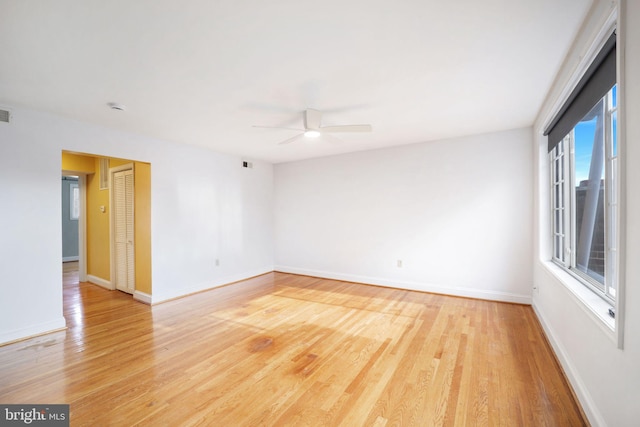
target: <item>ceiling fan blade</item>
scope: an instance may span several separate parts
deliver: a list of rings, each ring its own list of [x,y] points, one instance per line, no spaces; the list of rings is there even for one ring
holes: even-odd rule
[[[278,143],[278,145],[283,145],[291,143],[295,141],[304,135],[305,134],[299,134],[293,137]]]
[[[331,126],[327,126],[319,129],[323,132],[372,132],[372,126],[367,124],[362,125],[349,125]]]
[[[307,109],[304,113],[304,122],[306,130],[318,130],[320,127],[320,125],[322,114],[320,111],[312,109]]]
[[[304,129],[294,128],[285,127],[271,126],[266,126],[254,125],[251,127],[258,128],[275,129],[294,130],[300,132],[304,132]]]

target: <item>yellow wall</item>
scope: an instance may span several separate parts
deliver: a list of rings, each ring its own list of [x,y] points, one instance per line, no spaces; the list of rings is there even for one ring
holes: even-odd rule
[[[96,157],[93,160],[96,173],[87,176],[86,219],[87,235],[86,233],[87,247],[87,274],[109,281],[110,281],[110,232],[109,207],[109,189],[100,190],[99,165],[100,159]]]
[[[135,162],[134,169],[134,186],[135,190],[134,209],[135,271],[135,286],[138,291],[150,294],[152,290],[151,281],[151,165],[147,163]]]
[[[109,167],[112,168],[120,166],[131,163],[136,163],[131,160],[114,158],[109,158]]]
[[[62,152],[62,170],[69,172],[76,172],[86,174],[92,174],[96,172],[95,166],[95,162],[93,157],[67,152]]]
[[[62,152],[62,169],[66,172],[86,173],[86,208],[87,274],[110,281],[110,241],[109,190],[99,190],[99,174],[100,158],[96,156]],[[110,158],[109,167],[115,167],[130,163],[134,163],[134,225],[135,247],[135,284],[136,290],[151,295],[152,290],[151,273],[151,164],[123,159]],[[105,207],[103,213],[101,207]]]

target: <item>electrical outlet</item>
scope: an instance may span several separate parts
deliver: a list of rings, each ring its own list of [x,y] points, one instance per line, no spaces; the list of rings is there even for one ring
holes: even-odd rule
[[[397,266],[398,268],[402,268],[403,266],[403,261],[401,260],[397,260]]]

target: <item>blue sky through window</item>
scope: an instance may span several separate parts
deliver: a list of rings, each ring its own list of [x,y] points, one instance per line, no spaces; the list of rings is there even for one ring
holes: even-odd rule
[[[578,186],[582,180],[588,179],[590,165],[593,147],[595,129],[596,127],[596,119],[589,121],[583,121],[578,123],[575,128],[575,162],[576,186]]]
[[[575,163],[576,185],[579,185],[580,181],[588,179],[590,165],[593,147],[594,137],[597,119],[595,118],[589,121],[581,121],[575,127]],[[613,153],[617,156],[617,114],[613,114]],[[613,107],[617,107],[617,86],[612,87],[612,103]],[[603,170],[603,176],[600,178],[604,179],[604,167]]]

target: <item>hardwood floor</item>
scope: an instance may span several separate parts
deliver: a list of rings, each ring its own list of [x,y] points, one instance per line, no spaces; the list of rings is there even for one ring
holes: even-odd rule
[[[344,426],[455,426],[574,426],[587,425],[529,306],[482,301],[376,287],[279,273],[274,273],[151,307],[136,302],[128,295],[77,281],[77,272],[64,272],[64,311],[69,330],[0,347],[0,403],[70,403],[72,426],[187,425],[241,426],[275,425]]]

